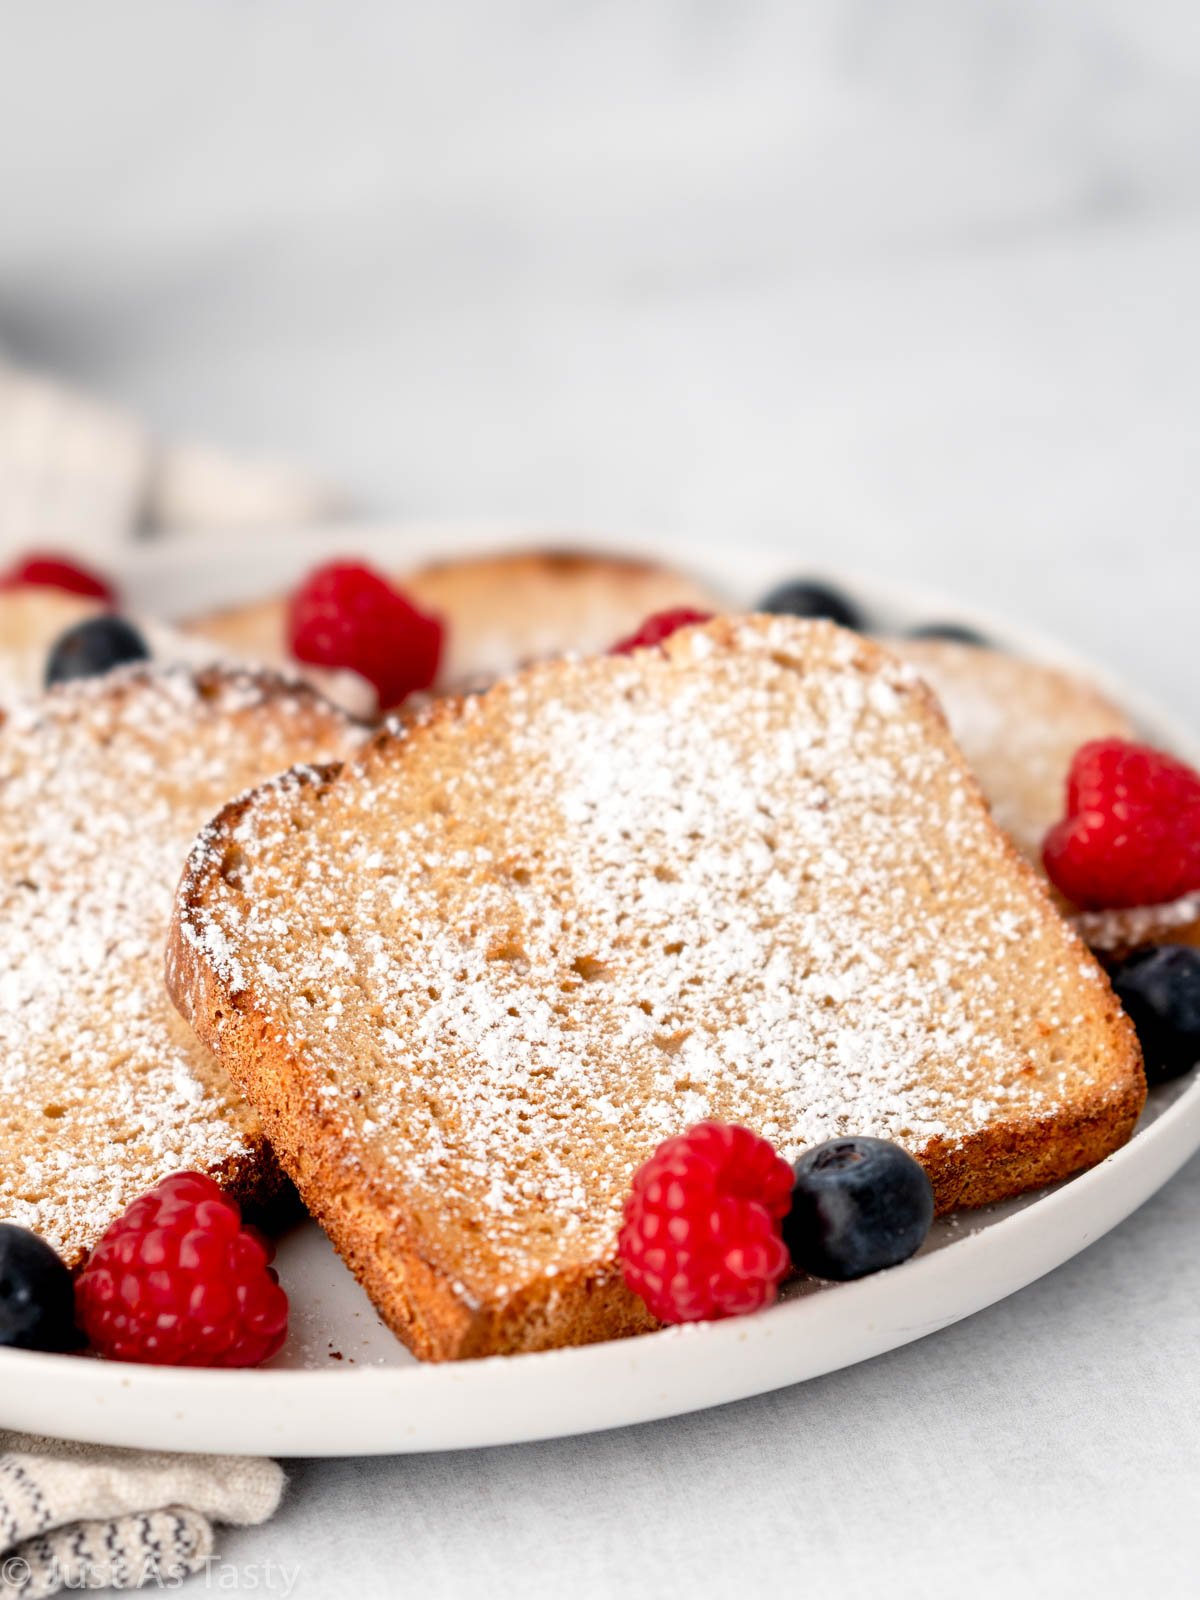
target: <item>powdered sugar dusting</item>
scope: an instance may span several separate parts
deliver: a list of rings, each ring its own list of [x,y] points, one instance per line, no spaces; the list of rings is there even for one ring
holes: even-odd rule
[[[946,640],[896,640],[893,647],[920,672],[938,696],[955,737],[980,782],[998,823],[1039,868],[1045,832],[1064,814],[1067,772],[1076,750],[1091,739],[1135,736],[1133,727],[1122,711],[1091,686],[1060,670],[1007,653]]]
[[[301,755],[333,757],[352,747],[346,724],[312,697],[250,674],[132,670],[69,686],[15,707],[0,727],[0,912],[5,930],[0,982],[0,1217],[31,1228],[73,1259],[79,1256],[128,1202],[168,1172],[188,1167],[216,1171],[243,1160],[258,1141],[256,1124],[212,1059],[198,1046],[166,998],[161,968],[172,897],[183,859],[198,827],[229,797]]]
[[[1076,912],[1071,919],[1085,941],[1093,949],[1107,953],[1128,950],[1150,942],[1183,938],[1192,941],[1200,934],[1200,894],[1193,893],[1164,905],[1083,912]]]
[[[849,635],[822,624],[756,619],[681,632],[660,652],[535,669],[395,737],[329,786],[279,786],[248,811],[229,840],[209,839],[198,873],[232,843],[236,863],[184,917],[183,934],[227,983],[242,989],[296,1056],[343,1136],[347,1161],[389,1183],[426,1254],[474,1293],[505,1294],[564,1267],[609,1261],[631,1172],[660,1139],[707,1115],[749,1123],[789,1155],[845,1130],[895,1137],[915,1149],[955,1142],[997,1118],[1044,1113],[1068,1097],[1089,1037],[1088,1003],[1105,995],[1101,974],[1047,912],[1043,890],[1010,860],[953,745],[940,731],[913,672]],[[286,898],[289,929],[279,932],[277,906]]]

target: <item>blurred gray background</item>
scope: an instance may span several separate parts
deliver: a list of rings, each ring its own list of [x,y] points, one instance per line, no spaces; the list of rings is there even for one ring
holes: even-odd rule
[[[798,568],[837,563],[941,586],[1081,646],[1200,726],[1193,642],[1200,563],[1196,444],[1200,399],[1200,28],[1188,0],[703,0],[409,5],[321,0],[0,2],[0,351],[116,399],[155,430],[300,462],[379,516],[504,518],[723,540],[786,538]],[[1197,1569],[1197,1163],[1086,1256],[998,1308],[868,1366],[718,1413],[593,1440],[438,1459],[306,1467],[272,1528],[226,1541],[239,1561],[303,1559],[306,1594],[735,1593],[753,1573],[782,1593],[1194,1595]]]
[[[364,509],[389,514],[481,514],[718,534],[796,533],[798,548],[969,578],[1026,536],[1138,571],[1148,538],[1164,552],[1196,537],[1190,470],[1200,388],[1200,30],[1187,0],[692,0],[669,3],[449,3],[419,6],[325,0],[1,4],[0,75],[0,346],[126,402],[157,428],[294,458],[347,489]]]

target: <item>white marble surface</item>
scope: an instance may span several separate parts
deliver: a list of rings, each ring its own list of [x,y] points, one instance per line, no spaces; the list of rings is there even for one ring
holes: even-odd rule
[[[156,427],[303,460],[387,515],[503,516],[743,539],[786,532],[801,567],[821,559],[941,585],[1058,632],[1200,724],[1195,648],[1200,532],[1195,443],[1200,405],[1200,33],[1187,0],[845,0],[404,6],[358,3],[0,3],[0,345],[128,402]],[[625,1434],[462,1457],[301,1467],[278,1522],[225,1543],[238,1563],[301,1563],[300,1594],[729,1594],[737,1585],[851,1594],[1195,1594],[1200,1546],[1198,1166],[1195,1162],[1154,1203],[1068,1268],[963,1326],[859,1369],[730,1410]]]

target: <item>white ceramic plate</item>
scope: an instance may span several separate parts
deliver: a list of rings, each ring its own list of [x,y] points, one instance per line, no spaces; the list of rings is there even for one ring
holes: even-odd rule
[[[290,1342],[271,1367],[249,1373],[164,1369],[0,1350],[0,1425],[103,1443],[175,1450],[297,1455],[339,1455],[437,1450],[507,1443],[648,1421],[749,1396],[850,1365],[945,1327],[1028,1284],[1102,1236],[1162,1185],[1200,1144],[1200,1078],[1195,1075],[1154,1093],[1132,1142],[1094,1169],[1052,1190],[979,1213],[965,1213],[940,1221],[917,1258],[892,1271],[849,1285],[793,1291],[766,1314],[578,1349],[434,1366],[419,1365],[380,1324],[369,1303],[313,1224],[299,1226],[281,1242],[278,1267],[294,1306]],[[334,547],[392,563],[534,540],[517,530],[493,527],[355,530],[144,548],[122,574],[130,601],[139,610],[165,615],[262,595],[283,587]],[[949,618],[970,623],[1016,650],[1071,665],[1071,658],[1051,645],[937,597],[881,588],[851,575],[832,576],[886,626]],[[704,572],[737,603],[750,603],[771,582],[805,565],[777,549],[699,550],[657,540],[589,541],[651,551]],[[1145,706],[1130,705],[1149,735],[1186,752],[1191,738]]]

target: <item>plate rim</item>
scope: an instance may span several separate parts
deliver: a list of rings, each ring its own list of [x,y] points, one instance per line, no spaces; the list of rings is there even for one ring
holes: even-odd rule
[[[199,1452],[340,1456],[471,1448],[583,1433],[655,1420],[742,1399],[866,1360],[970,1316],[1043,1276],[1107,1233],[1169,1180],[1200,1145],[1199,1072],[1155,1119],[1095,1167],[1037,1196],[1015,1213],[970,1228],[968,1211],[962,1237],[873,1278],[789,1299],[755,1316],[559,1350],[441,1364],[231,1371],[153,1367],[26,1351],[0,1350],[0,1426],[97,1443]],[[722,573],[717,541],[655,535],[546,532],[522,523],[458,522],[365,523],[252,537],[267,560],[306,560],[354,544],[444,555],[524,545],[631,551],[683,565],[727,588],[750,584],[746,569],[782,577],[798,566],[847,590],[877,614],[931,615],[972,623],[1005,647],[1082,674],[1116,699],[1155,738],[1198,760],[1198,737],[1107,670],[1052,639],[933,589],[795,559],[780,539],[760,538]],[[130,584],[221,559],[222,540],[183,539],[129,549],[117,575]],[[808,1360],[795,1360],[784,1346],[804,1317]],[[590,1376],[625,1378],[615,1403]],[[927,1313],[907,1323],[895,1314],[900,1301]],[[245,555],[247,536],[229,535],[224,549]]]

